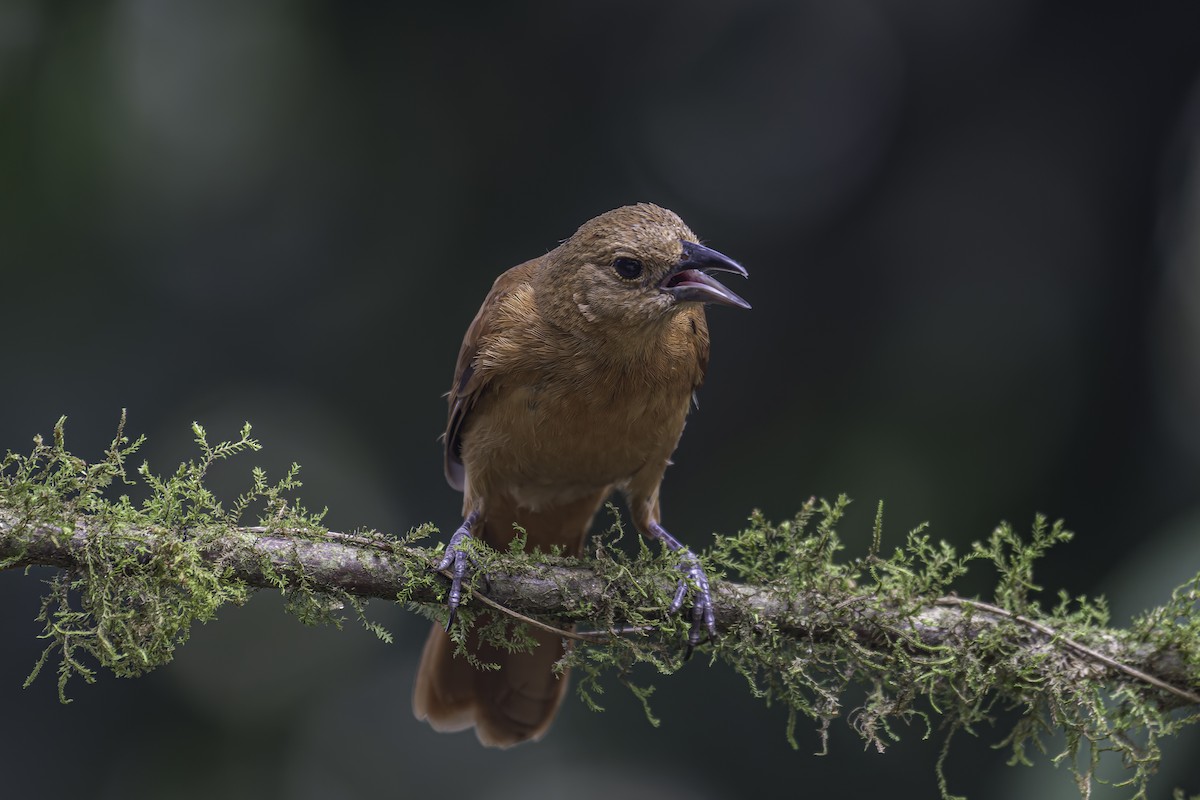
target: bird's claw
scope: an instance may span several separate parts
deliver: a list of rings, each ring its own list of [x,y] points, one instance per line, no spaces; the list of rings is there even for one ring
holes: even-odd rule
[[[707,629],[710,640],[715,640],[717,635],[714,607],[708,578],[698,558],[656,521],[651,519],[647,527],[648,534],[662,541],[668,549],[678,554],[680,561],[677,568],[685,574],[679,583],[669,610],[671,614],[678,612],[682,607],[690,585],[694,585],[696,593],[691,612],[692,623],[688,638],[688,645],[685,659],[690,657],[695,648],[701,642],[702,630]]]
[[[688,550],[684,549],[680,553],[681,560],[678,569],[686,575],[680,580],[669,610],[672,614],[678,612],[682,607],[690,585],[694,585],[696,593],[691,612],[692,623],[688,638],[688,644],[685,659],[690,658],[695,648],[700,642],[703,629],[707,630],[710,641],[715,640],[717,635],[714,607],[708,578],[697,557]]]
[[[478,515],[473,511],[455,532],[447,544],[444,556],[434,569],[439,572],[451,569],[451,585],[447,600],[449,614],[445,629],[449,631],[455,619],[457,610],[462,598],[462,584],[470,564],[469,550],[466,542],[472,539],[471,529]]]

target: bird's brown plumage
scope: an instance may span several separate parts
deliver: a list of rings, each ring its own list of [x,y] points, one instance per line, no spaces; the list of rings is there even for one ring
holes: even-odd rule
[[[579,554],[595,511],[615,489],[627,496],[635,526],[646,535],[659,519],[659,485],[683,429],[692,394],[704,378],[709,352],[709,337],[702,302],[681,302],[662,287],[681,257],[682,243],[697,240],[675,213],[650,204],[618,208],[588,222],[552,252],[506,271],[498,278],[464,337],[449,397],[450,411],[444,442],[447,481],[464,492],[463,514],[479,513],[473,534],[500,549],[512,539],[514,523],[527,531],[527,546],[545,551],[556,545],[568,554]],[[414,692],[414,713],[439,730],[459,730],[473,725],[482,744],[505,747],[545,734],[568,683],[552,671],[564,652],[562,639],[537,631],[538,647],[531,653],[509,653],[472,642],[480,659],[501,665],[498,671],[480,671],[452,655],[453,644],[437,625],[427,640]],[[633,280],[613,270],[616,259],[637,259],[645,271]]]

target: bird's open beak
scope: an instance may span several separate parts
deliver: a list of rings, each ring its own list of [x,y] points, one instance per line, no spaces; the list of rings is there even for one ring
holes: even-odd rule
[[[696,243],[684,241],[679,261],[659,286],[664,291],[674,296],[677,301],[685,301],[720,304],[749,309],[751,304],[707,274],[715,271],[734,273],[747,278],[748,272],[737,262],[714,250]]]

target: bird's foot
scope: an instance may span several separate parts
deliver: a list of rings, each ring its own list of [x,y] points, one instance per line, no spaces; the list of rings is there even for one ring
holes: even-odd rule
[[[678,569],[685,574],[679,583],[668,612],[673,614],[681,610],[690,586],[695,586],[695,596],[691,611],[691,626],[685,658],[690,658],[694,649],[700,642],[704,631],[707,631],[710,641],[715,640],[717,635],[715,614],[711,591],[707,576],[697,557],[657,523],[651,523],[650,528],[652,534],[663,541],[669,549],[679,554],[680,558]]]
[[[708,578],[697,557],[686,548],[680,553],[681,559],[678,569],[686,575],[680,580],[668,613],[674,614],[682,608],[690,584],[694,584],[696,594],[691,610],[692,623],[688,638],[688,644],[685,659],[690,658],[694,649],[701,641],[702,631],[706,629],[710,640],[715,640],[717,635],[713,603]]]
[[[467,516],[448,542],[442,559],[434,569],[440,572],[450,568],[452,574],[450,590],[448,596],[449,617],[446,626],[447,633],[453,624],[462,595],[462,583],[467,573],[470,562],[466,541],[472,539],[471,529],[478,519],[478,512],[472,511]]]

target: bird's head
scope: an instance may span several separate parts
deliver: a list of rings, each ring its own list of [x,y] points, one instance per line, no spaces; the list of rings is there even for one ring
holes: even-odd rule
[[[544,314],[569,328],[592,327],[593,322],[621,328],[640,327],[671,316],[676,311],[699,304],[720,304],[750,309],[750,304],[709,275],[721,271],[747,276],[745,268],[723,254],[699,244],[695,235],[675,213],[650,203],[620,207],[591,219],[546,256],[539,279],[546,293],[538,298]]]

